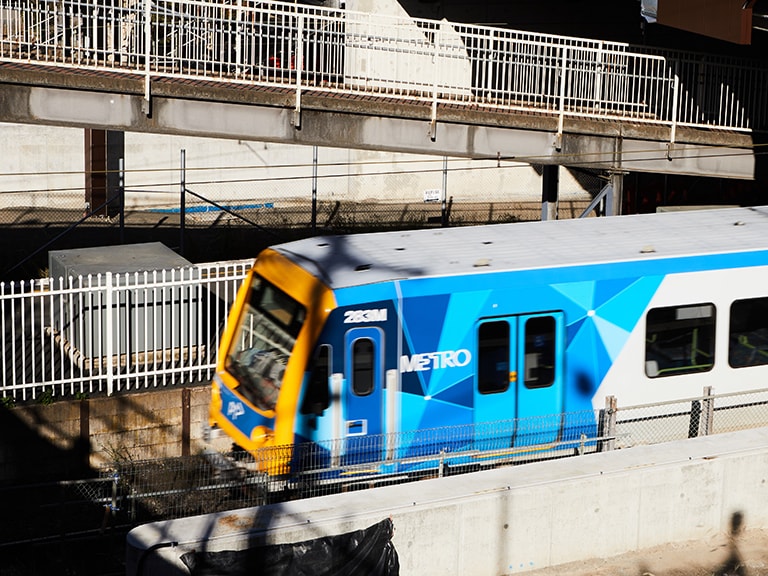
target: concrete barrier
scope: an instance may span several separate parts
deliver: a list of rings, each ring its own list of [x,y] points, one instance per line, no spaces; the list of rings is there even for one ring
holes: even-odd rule
[[[711,537],[729,531],[732,514],[742,513],[747,529],[768,528],[768,427],[682,441],[525,465],[356,492],[143,525],[132,530],[127,537],[127,575],[190,574],[180,557],[185,553],[236,550],[272,544],[296,543],[360,530],[390,517],[395,531],[392,540],[400,561],[400,574],[424,576],[438,575],[487,576],[517,573],[597,557],[607,557],[664,544]]]

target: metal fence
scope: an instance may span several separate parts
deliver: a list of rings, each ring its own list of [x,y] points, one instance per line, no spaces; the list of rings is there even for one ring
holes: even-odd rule
[[[187,268],[119,274],[105,274],[0,284],[0,396],[23,401],[41,397],[91,395],[184,383],[208,381],[215,367],[219,337],[235,294],[252,261],[236,261],[199,265]]]
[[[614,398],[608,398],[602,410],[486,424],[480,427],[460,426],[375,437],[351,451],[342,439],[319,447],[306,445],[277,447],[255,453],[204,453],[186,457],[149,460],[130,460],[130,452],[101,469],[97,477],[30,485],[0,486],[0,507],[4,517],[24,520],[0,523],[0,551],[11,573],[33,573],[34,557],[47,543],[57,546],[53,553],[61,556],[63,543],[86,542],[87,553],[94,562],[99,554],[104,554],[104,564],[113,555],[121,559],[122,546],[113,546],[113,542],[122,541],[125,530],[142,523],[258,506],[294,499],[457,474],[500,466],[519,465],[550,458],[578,457],[585,454],[727,432],[768,425],[768,388],[747,393],[716,395],[706,389],[702,396],[664,403],[622,407]],[[280,468],[291,460],[304,465],[281,473]],[[551,436],[561,422],[568,424],[561,435]],[[387,458],[370,459],[371,449]]]
[[[706,388],[701,396],[670,402],[623,407],[611,396],[603,409],[465,426],[454,426],[370,437],[361,442],[342,439],[318,445],[279,446],[250,453],[241,451],[229,453],[207,452],[179,458],[132,460],[129,452],[100,469],[98,477],[41,484],[0,487],[3,511],[10,517],[26,518],[23,524],[6,523],[0,531],[0,547],[21,542],[41,542],[64,535],[105,535],[108,528],[133,526],[143,522],[211,513],[339,492],[445,476],[548,459],[568,457],[748,429],[768,425],[768,389],[718,395]]]
[[[605,409],[489,423],[472,426],[457,426],[368,437],[361,443],[352,444],[350,439],[337,440],[320,445],[279,446],[255,452],[211,453],[173,459],[115,462],[102,470],[102,478],[112,482],[101,497],[102,504],[113,505],[119,519],[134,522],[172,518],[258,505],[351,490],[469,472],[506,465],[518,465],[544,459],[561,458],[746,429],[768,425],[768,388],[745,393],[716,395],[708,388],[701,396],[672,402],[623,407],[612,397],[607,399]]]
[[[433,127],[441,104],[543,113],[559,118],[561,130],[564,117],[601,118],[667,126],[673,143],[677,126],[744,131],[765,130],[768,126],[768,107],[763,96],[768,85],[767,68],[740,59],[685,53],[654,53],[624,44],[430,20],[394,17],[293,3],[244,1],[235,3],[194,0],[109,0],[97,3],[83,0],[0,0],[0,59],[140,75],[144,78],[146,100],[150,99],[154,78],[172,77],[288,88],[295,97],[295,123],[300,124],[301,96],[308,90],[414,100],[431,107]]]

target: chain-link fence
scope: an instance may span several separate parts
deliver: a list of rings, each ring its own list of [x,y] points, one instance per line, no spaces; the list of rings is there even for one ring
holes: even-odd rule
[[[0,487],[0,541],[0,571],[4,574],[56,574],[56,559],[66,555],[71,563],[100,564],[99,574],[121,573],[125,533],[129,528],[145,522],[225,511],[306,497],[455,474],[504,465],[518,465],[537,460],[586,454],[768,425],[768,388],[741,394],[713,395],[707,389],[702,396],[673,402],[623,407],[610,397],[602,410],[467,426],[450,427],[369,438],[364,441],[337,441],[318,446],[275,447],[253,454],[242,452],[200,454],[186,457],[133,461],[128,454],[99,471],[98,477],[82,480],[66,480],[32,485]]]
[[[692,398],[658,404],[651,404],[626,407],[618,407],[607,405],[605,411],[615,413],[616,417],[610,435],[615,438],[614,448],[626,448],[639,445],[652,444],[714,434],[754,428],[768,425],[768,390],[763,389],[744,393],[734,393],[718,395],[712,394],[710,389],[706,389],[701,397]]]
[[[383,163],[377,160],[366,164],[329,165],[271,168],[272,176],[245,181],[230,182],[225,192],[219,183],[204,182],[197,173],[198,182],[187,181],[188,193],[184,210],[188,222],[221,224],[238,220],[271,229],[300,228],[336,233],[435,226],[455,226],[538,220],[541,216],[541,168],[503,162],[436,159]],[[604,184],[598,174],[577,175],[565,170],[560,193],[559,213],[564,218],[578,217]]]
[[[0,275],[12,280],[45,275],[47,251],[134,242],[161,241],[176,249],[193,262],[252,257],[264,246],[313,234],[350,233],[391,229],[473,225],[541,219],[542,167],[506,161],[461,159],[315,149],[308,147],[259,148],[245,143],[224,146],[207,157],[212,145],[201,144],[187,155],[184,150],[173,151],[174,160],[168,160],[169,149],[158,146],[150,149],[166,155],[162,160],[147,159],[146,169],[110,168],[101,195],[95,194],[85,171],[7,172],[0,174],[0,234],[7,235],[9,249],[2,257]],[[600,174],[560,168],[558,218],[579,217],[605,183]],[[139,142],[125,145],[132,153]],[[72,156],[70,163],[83,162]]]
[[[709,389],[700,397],[665,403],[620,407],[614,398],[607,398],[605,409],[505,421],[336,440],[319,444],[271,447],[256,452],[206,453],[183,458],[116,462],[102,470],[102,490],[96,503],[108,507],[115,521],[131,523],[201,514],[409,481],[421,478],[446,476],[506,465],[518,465],[538,460],[567,457],[753,428],[768,425],[768,389],[740,394],[712,395]]]
[[[440,477],[507,465],[519,465],[538,460],[567,457],[740,430],[768,425],[768,388],[747,393],[714,395],[707,389],[702,396],[679,401],[622,407],[611,396],[603,409],[473,425],[457,426],[304,445],[272,447],[253,453],[238,451],[228,453],[208,452],[186,457],[131,461],[129,453],[99,471],[98,477],[84,480],[65,480],[43,484],[0,488],[3,518],[24,518],[24,522],[0,522],[0,548],[15,543],[44,540],[67,535],[103,534],[112,528],[132,526],[144,522],[224,511],[338,492],[406,482],[427,477]]]

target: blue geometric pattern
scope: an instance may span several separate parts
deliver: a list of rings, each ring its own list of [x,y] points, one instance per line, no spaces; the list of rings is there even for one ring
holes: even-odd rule
[[[567,361],[564,374],[564,409],[569,411],[590,408],[595,391],[624,346],[631,332],[640,319],[664,276],[597,280],[528,287],[523,290],[487,290],[405,299],[404,308],[405,355],[441,351],[470,350],[475,356],[476,318],[539,312],[545,310],[563,310],[566,325],[565,344]],[[467,366],[402,373],[401,421],[402,431],[473,422],[474,380],[471,363]]]

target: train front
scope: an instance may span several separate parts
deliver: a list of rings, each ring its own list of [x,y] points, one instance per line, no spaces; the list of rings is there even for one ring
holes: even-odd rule
[[[274,250],[268,249],[259,255],[254,266],[243,282],[229,316],[228,327],[222,335],[216,373],[212,385],[209,424],[224,431],[237,445],[251,453],[263,448],[292,445],[294,425],[302,382],[317,338],[328,315],[335,306],[334,296],[329,288],[308,272]],[[270,469],[283,468],[291,451],[285,451],[286,455],[270,462]]]

